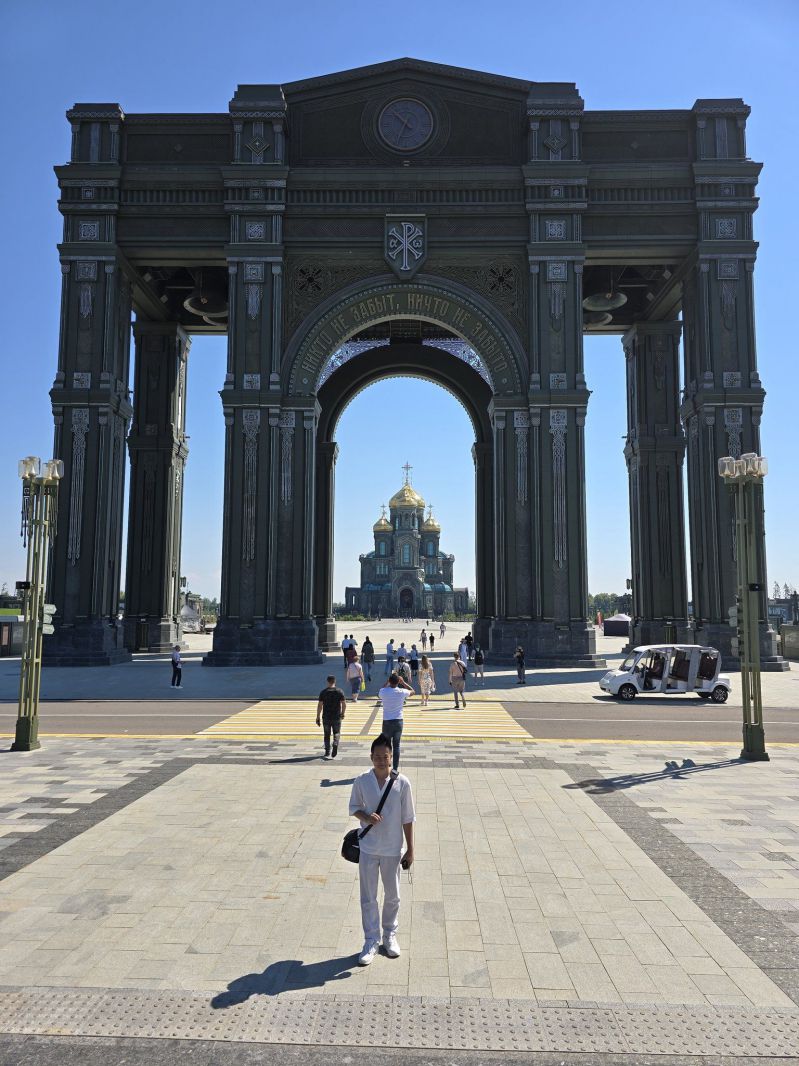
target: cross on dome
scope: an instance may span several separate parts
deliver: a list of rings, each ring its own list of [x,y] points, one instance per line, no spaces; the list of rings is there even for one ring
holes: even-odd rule
[[[410,474],[413,468],[406,460],[406,464],[402,468],[405,473],[405,477],[404,484],[410,486],[411,482]]]

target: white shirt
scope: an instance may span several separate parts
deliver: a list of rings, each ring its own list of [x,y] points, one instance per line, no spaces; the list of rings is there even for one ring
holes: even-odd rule
[[[410,781],[402,774],[398,774],[381,812],[381,822],[373,826],[360,843],[363,854],[400,857],[403,849],[403,825],[415,822],[415,812]],[[377,809],[382,792],[373,769],[356,777],[353,784],[349,805],[350,816],[359,810],[372,814]],[[361,827],[365,828],[369,823],[361,821]],[[388,787],[388,779],[384,786]]]
[[[395,648],[393,643],[389,643],[386,648],[386,653],[388,657],[393,658],[395,654]]]
[[[410,690],[404,688],[387,685],[379,690],[379,697],[382,701],[383,713],[383,720],[393,720],[402,719],[403,715],[403,709],[405,700],[411,695]]]
[[[341,646],[342,650],[345,650],[351,646],[351,642],[347,636],[341,641]]]

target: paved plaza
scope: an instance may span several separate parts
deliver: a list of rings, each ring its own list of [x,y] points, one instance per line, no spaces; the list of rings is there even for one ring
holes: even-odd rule
[[[351,782],[368,764],[368,743],[380,727],[373,690],[348,709],[339,757],[323,763],[314,716],[320,677],[342,665],[337,653],[320,667],[238,670],[202,668],[199,661],[207,637],[189,637],[183,689],[169,692],[165,660],[148,656],[105,670],[45,670],[45,702],[40,751],[0,754],[0,1063],[249,1063],[281,1056],[308,1063],[334,1048],[341,1061],[358,1062],[369,1043],[385,1044],[403,1063],[488,1062],[589,1063],[773,1062],[799,1057],[799,744],[773,743],[771,763],[742,764],[739,745],[715,742],[721,720],[740,723],[737,675],[726,707],[664,697],[636,702],[654,733],[648,742],[545,738],[539,732],[551,709],[574,737],[591,714],[610,715],[595,683],[601,671],[531,671],[523,689],[507,667],[489,667],[484,688],[470,688],[467,711],[454,712],[450,695],[440,690],[428,711],[409,704],[402,760],[417,800],[417,858],[410,879],[403,874],[399,960],[381,954],[368,969],[356,966],[362,941],[357,872],[339,857]],[[798,672],[763,676],[767,710],[790,738],[799,722]],[[410,646],[421,626],[369,625],[378,652],[390,634]],[[16,663],[0,665],[4,723],[13,721]],[[452,625],[435,656],[441,680],[461,629]],[[623,641],[600,638],[600,654],[617,662]],[[634,711],[613,702],[621,735]],[[59,720],[81,731],[59,734]],[[665,732],[679,722],[678,740]],[[367,627],[350,627],[361,641]]]

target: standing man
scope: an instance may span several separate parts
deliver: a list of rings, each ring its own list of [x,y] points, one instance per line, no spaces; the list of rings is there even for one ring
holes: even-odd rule
[[[382,735],[388,738],[391,744],[393,759],[393,771],[398,772],[400,756],[400,744],[403,727],[403,712],[405,701],[413,691],[408,683],[396,673],[392,673],[388,680],[388,684],[380,689],[379,695],[383,709]]]
[[[367,635],[362,646],[361,660],[365,673],[367,682],[371,682],[371,673],[375,658],[374,647],[368,635]]]
[[[340,646],[342,651],[345,670],[348,663],[348,657],[347,653],[350,646],[350,638],[345,632],[345,634]]]
[[[485,655],[480,645],[475,643],[474,650],[475,678],[479,680],[481,685],[484,686],[484,671]]]
[[[446,631],[446,627],[443,621],[443,619],[440,625],[440,639],[444,640],[443,639]]]
[[[324,733],[324,759],[335,758],[337,754],[340,739],[341,723],[345,715],[346,707],[346,699],[342,690],[336,687],[336,680],[334,675],[328,675],[327,680],[327,687],[320,692],[316,712],[316,726],[323,725]],[[332,736],[332,755],[331,752],[331,734]]]
[[[471,632],[468,632],[465,638],[465,642],[467,649],[468,657],[468,661],[471,661],[473,657],[473,637]]]
[[[420,640],[422,647],[423,652],[426,652],[427,646],[427,633],[425,628],[423,628],[420,635]]]
[[[173,649],[171,657],[172,669],[172,677],[171,686],[177,688],[181,687],[182,673],[182,663],[179,645],[175,645]]]
[[[395,651],[394,642],[394,638],[391,638],[386,647],[386,668],[385,675],[387,679],[393,671]]]
[[[370,830],[361,836],[359,870],[361,911],[365,943],[358,960],[360,966],[368,966],[379,951],[381,920],[377,899],[378,875],[382,881],[384,894],[382,914],[383,947],[389,958],[398,958],[401,952],[396,936],[400,902],[400,867],[408,869],[414,861],[414,832],[415,812],[409,779],[400,773],[392,778],[390,771],[392,756],[391,741],[383,734],[374,740],[371,746],[372,769],[358,776],[353,783],[349,805],[350,814],[359,819],[362,830]],[[380,814],[374,813],[385,789],[391,787]],[[403,835],[406,848],[404,858],[402,854]]]

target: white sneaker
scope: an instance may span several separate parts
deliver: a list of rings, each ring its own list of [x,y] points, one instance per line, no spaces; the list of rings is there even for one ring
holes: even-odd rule
[[[379,942],[375,940],[367,940],[364,945],[363,949],[358,959],[359,966],[367,966],[371,964],[378,952],[379,946]]]
[[[391,958],[398,958],[401,954],[401,950],[396,936],[393,932],[384,936],[383,944],[386,954]]]

